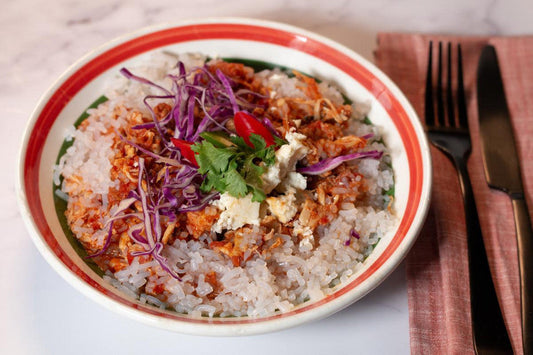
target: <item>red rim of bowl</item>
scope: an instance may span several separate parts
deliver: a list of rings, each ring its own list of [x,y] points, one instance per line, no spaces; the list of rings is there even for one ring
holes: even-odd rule
[[[155,316],[192,323],[223,324],[248,324],[284,318],[299,314],[327,303],[349,292],[366,280],[379,269],[393,254],[403,242],[418,212],[424,188],[425,175],[423,163],[425,158],[420,145],[420,140],[407,112],[395,94],[361,63],[334,47],[309,36],[304,42],[300,33],[265,26],[242,23],[198,23],[156,30],[125,41],[104,51],[87,62],[61,82],[45,103],[41,111],[36,113],[36,119],[26,134],[28,140],[26,149],[22,151],[23,172],[21,190],[26,200],[33,224],[49,249],[53,252],[65,267],[95,290],[121,304]],[[106,70],[129,58],[157,48],[177,43],[204,39],[234,39],[268,43],[293,48],[295,40],[299,42],[298,50],[320,59],[343,71],[358,82],[376,97],[386,94],[391,103],[384,108],[395,125],[406,151],[408,157],[410,182],[407,205],[396,234],[381,255],[361,274],[353,281],[319,301],[299,307],[292,311],[261,318],[208,318],[194,319],[181,314],[162,311],[133,302],[114,293],[103,287],[82,270],[77,265],[60,246],[47,222],[40,199],[39,180],[40,162],[44,144],[55,120],[62,110],[77,93],[89,82]],[[376,82],[381,89],[375,93]]]

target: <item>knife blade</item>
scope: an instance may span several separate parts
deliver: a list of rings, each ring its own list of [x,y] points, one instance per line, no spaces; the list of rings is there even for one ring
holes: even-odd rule
[[[506,193],[510,196],[512,203],[517,239],[520,280],[522,335],[524,354],[533,354],[533,233],[523,188],[518,154],[516,148],[511,118],[507,103],[496,51],[493,46],[488,45],[483,50],[479,61],[477,73],[477,91],[479,122],[483,161],[486,179],[491,188],[498,189]]]

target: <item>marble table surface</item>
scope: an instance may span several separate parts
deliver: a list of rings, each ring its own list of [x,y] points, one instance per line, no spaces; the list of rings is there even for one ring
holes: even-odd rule
[[[69,65],[92,48],[120,35],[147,25],[201,17],[222,16],[250,17],[284,22],[313,31],[338,41],[371,60],[377,31],[502,35],[533,34],[533,1],[479,0],[458,0],[436,1],[415,0],[329,1],[263,0],[259,1],[175,0],[145,1],[107,0],[1,0],[0,27],[0,145],[3,160],[0,172],[0,222],[2,253],[0,259],[0,354],[85,354],[102,353],[125,354],[190,354],[238,354],[248,352],[256,354],[288,353],[295,354],[409,354],[409,329],[405,269],[403,264],[380,286],[357,303],[326,319],[280,332],[249,337],[217,338],[181,335],[157,329],[132,321],[101,307],[75,290],[54,272],[34,247],[24,226],[18,211],[14,185],[17,156],[22,133],[32,110],[40,96]]]

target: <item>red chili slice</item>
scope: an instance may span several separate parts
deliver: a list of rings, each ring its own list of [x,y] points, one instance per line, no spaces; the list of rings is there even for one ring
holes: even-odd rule
[[[275,143],[274,137],[267,127],[262,124],[262,123],[252,116],[243,111],[239,111],[235,114],[234,119],[235,128],[238,135],[242,137],[244,140],[250,147],[254,147],[249,138],[251,134],[256,134],[260,136],[264,139],[267,146],[274,145]]]
[[[195,154],[191,148],[191,147],[193,143],[183,140],[175,138],[171,138],[172,143],[179,149],[183,157],[186,159],[196,167],[199,167],[195,157]]]

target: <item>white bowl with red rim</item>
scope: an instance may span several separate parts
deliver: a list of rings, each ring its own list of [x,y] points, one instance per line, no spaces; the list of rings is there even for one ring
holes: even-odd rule
[[[148,324],[184,333],[206,335],[248,335],[283,329],[328,316],[358,300],[382,282],[404,258],[413,244],[421,228],[428,210],[431,186],[431,162],[427,141],[416,114],[405,97],[389,78],[372,64],[349,49],[331,40],[289,25],[253,19],[233,18],[212,18],[150,27],[114,40],[92,51],[70,67],[42,97],[28,123],[20,150],[17,189],[20,208],[35,245],[53,268],[68,282],[90,298],[112,310]],[[380,128],[391,155],[395,178],[395,197],[394,208],[398,218],[398,226],[381,239],[374,251],[364,262],[364,266],[345,283],[335,287],[329,295],[318,301],[301,304],[291,311],[261,318],[238,317],[230,318],[196,318],[144,304],[120,292],[97,275],[76,252],[67,239],[62,229],[54,206],[53,167],[64,139],[64,132],[94,100],[102,95],[105,82],[113,77],[121,67],[134,64],[152,53],[161,50],[176,52],[200,52],[212,57],[232,57],[263,61],[295,69],[321,79],[334,82],[351,100],[370,102],[371,110],[368,116],[372,122]]]

